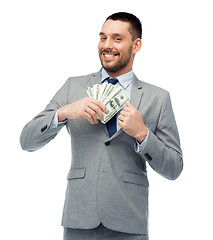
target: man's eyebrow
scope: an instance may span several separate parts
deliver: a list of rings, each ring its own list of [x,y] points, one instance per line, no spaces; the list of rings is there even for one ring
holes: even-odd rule
[[[119,36],[122,37],[123,35],[119,33],[113,33],[112,36],[115,37]],[[104,32],[100,32],[99,35],[101,36],[106,34]]]
[[[111,35],[115,36],[113,37],[122,36],[124,35],[117,33],[115,33]]]

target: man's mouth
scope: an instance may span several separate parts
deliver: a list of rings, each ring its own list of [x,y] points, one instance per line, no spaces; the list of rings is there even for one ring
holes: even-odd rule
[[[120,54],[116,53],[111,53],[103,52],[103,55],[105,59],[112,59]]]
[[[115,55],[106,54],[103,55],[107,58],[111,58]]]

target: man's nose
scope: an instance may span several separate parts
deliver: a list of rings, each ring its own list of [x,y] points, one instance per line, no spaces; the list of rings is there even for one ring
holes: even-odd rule
[[[108,38],[108,40],[107,38],[105,42],[104,43],[104,48],[107,49],[112,49],[113,47],[113,41],[112,40]]]

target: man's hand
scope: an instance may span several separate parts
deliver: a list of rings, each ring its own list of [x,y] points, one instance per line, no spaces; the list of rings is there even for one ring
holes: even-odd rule
[[[126,102],[126,106],[121,112],[118,118],[119,119],[118,124],[123,130],[125,132],[129,135],[135,138],[140,144],[145,140],[148,131],[145,125],[142,117],[139,111],[136,110],[133,105],[132,105],[128,102]]]
[[[103,115],[102,111],[106,113],[106,107],[103,103],[98,100],[93,99],[88,97],[81,99],[73,103],[66,105],[59,110],[58,115],[58,121],[61,122],[65,120],[65,119],[80,118],[85,118],[92,124],[97,124],[98,122],[97,114],[102,121],[103,119]]]

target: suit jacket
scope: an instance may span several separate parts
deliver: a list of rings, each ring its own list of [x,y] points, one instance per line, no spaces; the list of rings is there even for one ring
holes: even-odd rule
[[[173,180],[179,176],[182,170],[183,166],[182,156],[178,132],[171,104],[169,93],[162,89],[138,80],[136,76],[134,76],[131,93],[131,104],[142,114],[145,124],[149,129],[149,134],[146,146],[142,152],[136,152],[135,148],[136,144],[135,139],[129,136],[121,129],[109,139],[106,126],[100,122],[96,125],[92,125],[85,118],[77,119],[68,119],[66,126],[71,138],[72,158],[71,168],[67,177],[67,188],[63,213],[62,226],[69,228],[90,229],[97,227],[101,223],[106,227],[112,230],[129,233],[138,234],[148,234],[148,194],[149,184],[147,176],[146,162],[157,172],[164,177]],[[100,82],[101,76],[101,70],[97,73],[85,76],[69,78],[52,99],[45,109],[27,124],[22,131],[20,139],[21,145],[24,150],[30,151],[34,151],[42,147],[55,137],[64,125],[54,128],[52,125],[52,120],[56,112],[60,107],[78,100],[87,96],[86,89]]]

